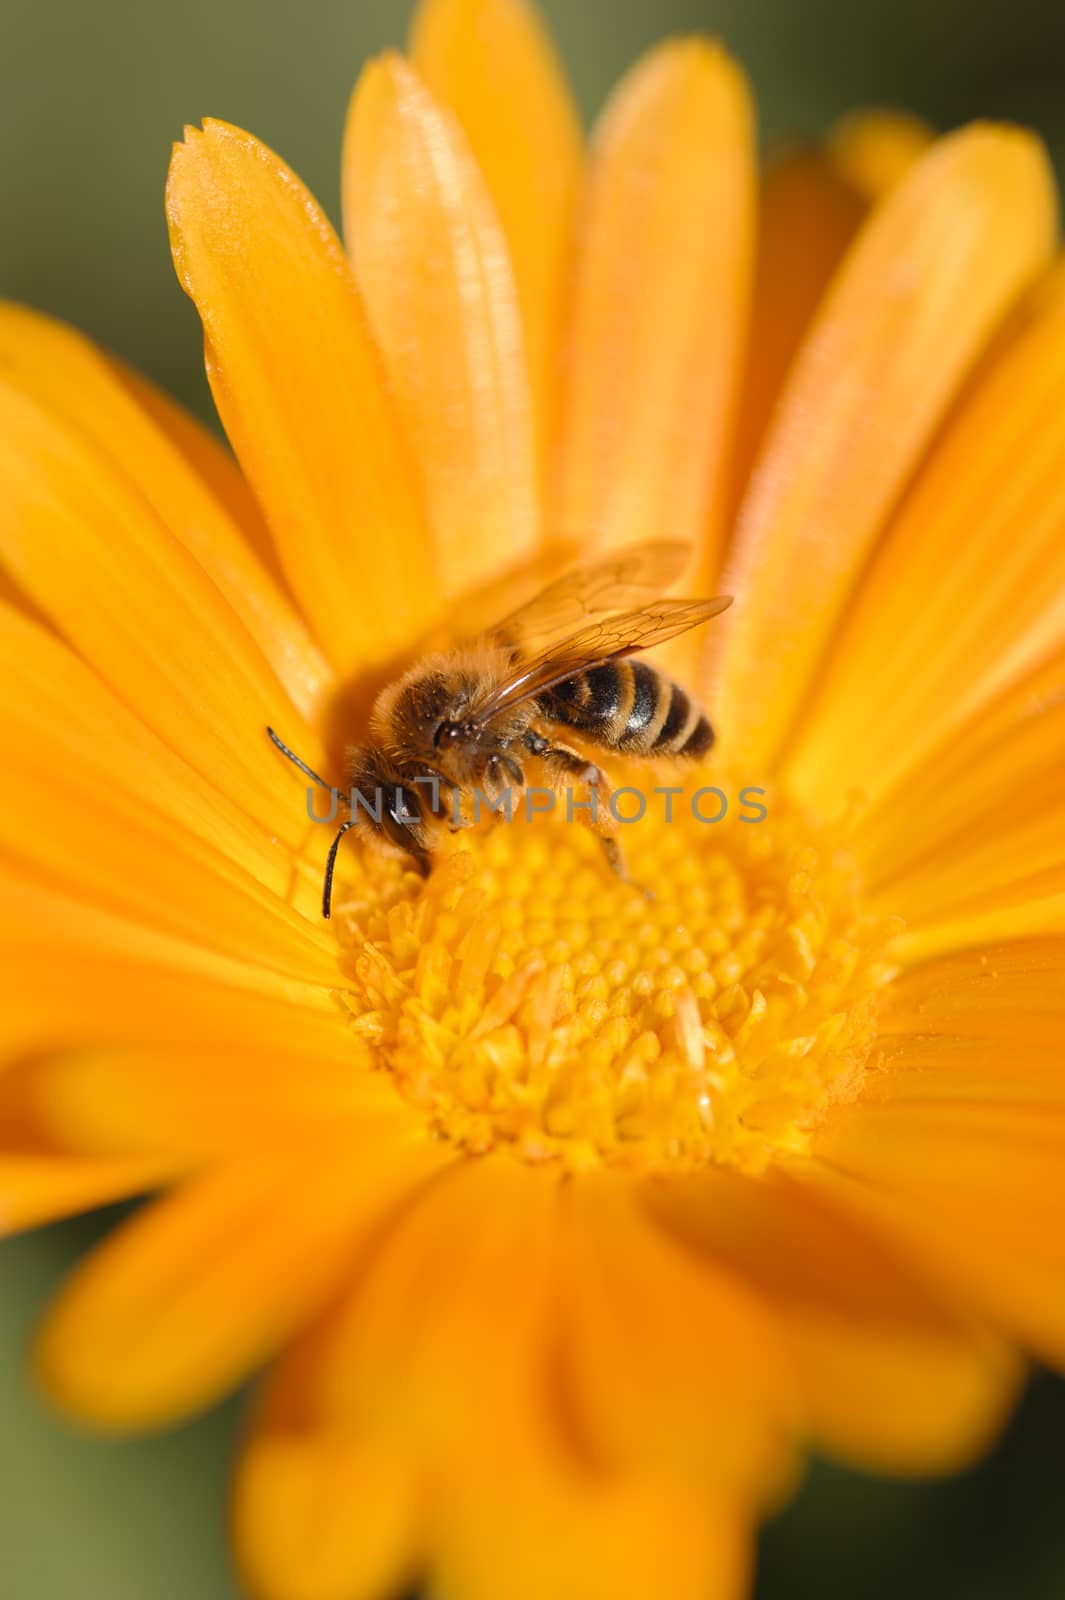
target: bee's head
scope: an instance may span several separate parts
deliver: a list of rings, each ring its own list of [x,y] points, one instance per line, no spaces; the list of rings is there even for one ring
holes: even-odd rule
[[[401,782],[383,790],[380,825],[383,836],[391,843],[415,857],[423,871],[427,871],[427,858],[424,840],[424,822],[421,797],[415,789]]]
[[[453,720],[449,717],[438,722],[433,733],[433,743],[436,750],[445,753],[456,748],[462,743],[471,741],[478,735],[477,725],[470,721]]]
[[[469,673],[457,656],[431,657],[381,693],[374,707],[372,733],[375,744],[385,750],[401,755],[404,763],[420,752],[427,760],[439,752],[455,751],[470,732],[465,712],[470,704],[473,686]]]
[[[413,775],[402,773],[378,751],[370,749],[354,753],[351,763],[351,787],[352,821],[361,829],[369,831],[382,840],[413,858],[423,875],[428,872],[430,842],[430,819],[437,801],[430,775],[416,783]]]

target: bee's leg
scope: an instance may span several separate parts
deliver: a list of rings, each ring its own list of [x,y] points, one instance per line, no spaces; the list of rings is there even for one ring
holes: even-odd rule
[[[425,785],[424,792],[429,813],[452,834],[472,825],[465,813],[465,797],[462,788],[439,773],[431,772],[414,780],[416,784]]]
[[[465,810],[465,796],[462,787],[448,783],[443,801],[442,815],[447,816],[449,832],[453,833],[466,829],[471,825]]]
[[[447,824],[449,832],[454,833],[468,829],[472,826],[472,819],[467,815],[464,792],[457,786],[449,788],[449,797],[448,808],[446,813],[448,820]]]
[[[623,853],[617,837],[618,823],[610,807],[612,787],[599,766],[566,745],[551,745],[536,736],[543,747],[534,752],[543,764],[545,775],[556,790],[567,793],[573,780],[586,785],[595,793],[592,806],[585,802],[571,807],[567,800],[567,816],[579,821],[599,837],[610,869],[623,881],[628,881]]]
[[[505,770],[504,759],[501,753],[494,751],[486,757],[481,775],[481,782],[486,788],[491,790],[491,798],[495,799],[505,786],[504,774]]]
[[[508,754],[503,754],[500,759],[507,774],[514,786],[520,789],[525,787],[525,776],[524,771],[519,762],[512,756]]]
[[[602,846],[609,866],[616,876],[624,882],[628,882],[629,880],[622,850],[616,838],[606,835],[600,835]]]
[[[515,807],[525,786],[525,776],[520,764],[502,748],[486,756],[481,767],[479,779],[473,791],[473,820],[480,821],[482,814],[482,801],[486,803],[488,812],[494,821],[503,818],[508,822],[512,820]]]

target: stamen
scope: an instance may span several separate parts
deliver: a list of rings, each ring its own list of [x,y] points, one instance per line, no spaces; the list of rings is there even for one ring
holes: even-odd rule
[[[338,914],[355,1024],[402,1095],[424,1110],[437,1134],[472,1153],[506,1147],[516,1158],[580,1168],[603,1163],[641,1171],[690,1169],[713,1162],[761,1172],[778,1152],[801,1150],[829,1107],[859,1092],[882,990],[892,975],[888,949],[897,926],[863,911],[858,873],[840,830],[819,830],[779,798],[763,823],[701,824],[678,803],[672,824],[651,815],[624,831],[634,884],[625,886],[605,870],[594,838],[559,817],[500,825],[463,838],[425,883],[394,865],[375,864],[374,874],[392,875],[385,894],[344,895]],[[654,884],[653,902],[633,885]]]

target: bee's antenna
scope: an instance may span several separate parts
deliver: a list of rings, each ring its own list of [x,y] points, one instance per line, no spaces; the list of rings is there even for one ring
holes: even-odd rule
[[[327,921],[331,916],[332,887],[337,853],[340,842],[345,833],[355,825],[356,818],[352,817],[342,824],[332,843],[327,859],[323,889],[322,914]],[[327,783],[305,763],[281,740],[272,727],[268,726],[266,730],[273,743],[294,765],[317,784],[335,794],[339,793],[333,786]]]
[[[308,777],[320,786],[328,790],[332,790],[333,786],[327,783],[292,751],[279,737],[269,725],[266,729],[268,735],[277,748],[299,769]]]
[[[334,838],[327,859],[323,888],[322,914],[324,919],[329,919],[331,915],[331,908],[332,886],[336,859],[338,850],[341,840],[348,830],[355,826],[356,818],[352,817],[343,823]]]

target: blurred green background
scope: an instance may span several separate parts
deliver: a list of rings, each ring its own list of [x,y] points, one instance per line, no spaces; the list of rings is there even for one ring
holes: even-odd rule
[[[349,89],[363,57],[404,37],[406,0],[188,0],[177,6],[142,0],[0,0],[0,293],[35,304],[80,325],[209,417],[197,322],[170,269],[161,201],[168,149],[184,123],[210,113],[247,126],[283,154],[336,216],[338,142]],[[1008,116],[1040,128],[1061,166],[1065,157],[1065,5],[1055,0],[733,0],[543,0],[589,117],[634,54],[665,32],[703,29],[719,35],[745,61],[756,88],[764,143],[815,130],[856,104],[902,104],[947,127],[977,115]],[[235,1600],[223,1535],[226,1462],[240,1424],[240,1400],[177,1432],[147,1442],[116,1444],[74,1436],[49,1417],[30,1391],[23,1373],[25,1342],[50,1288],[110,1219],[95,1217],[0,1244],[0,1596],[21,1600]],[[794,1600],[812,1592],[861,1600],[1054,1600],[1065,1594],[1065,1532],[1060,1489],[1065,1461],[1065,1384],[1040,1376],[993,1460],[946,1485],[887,1485],[818,1464],[797,1501],[764,1535],[757,1600]]]

